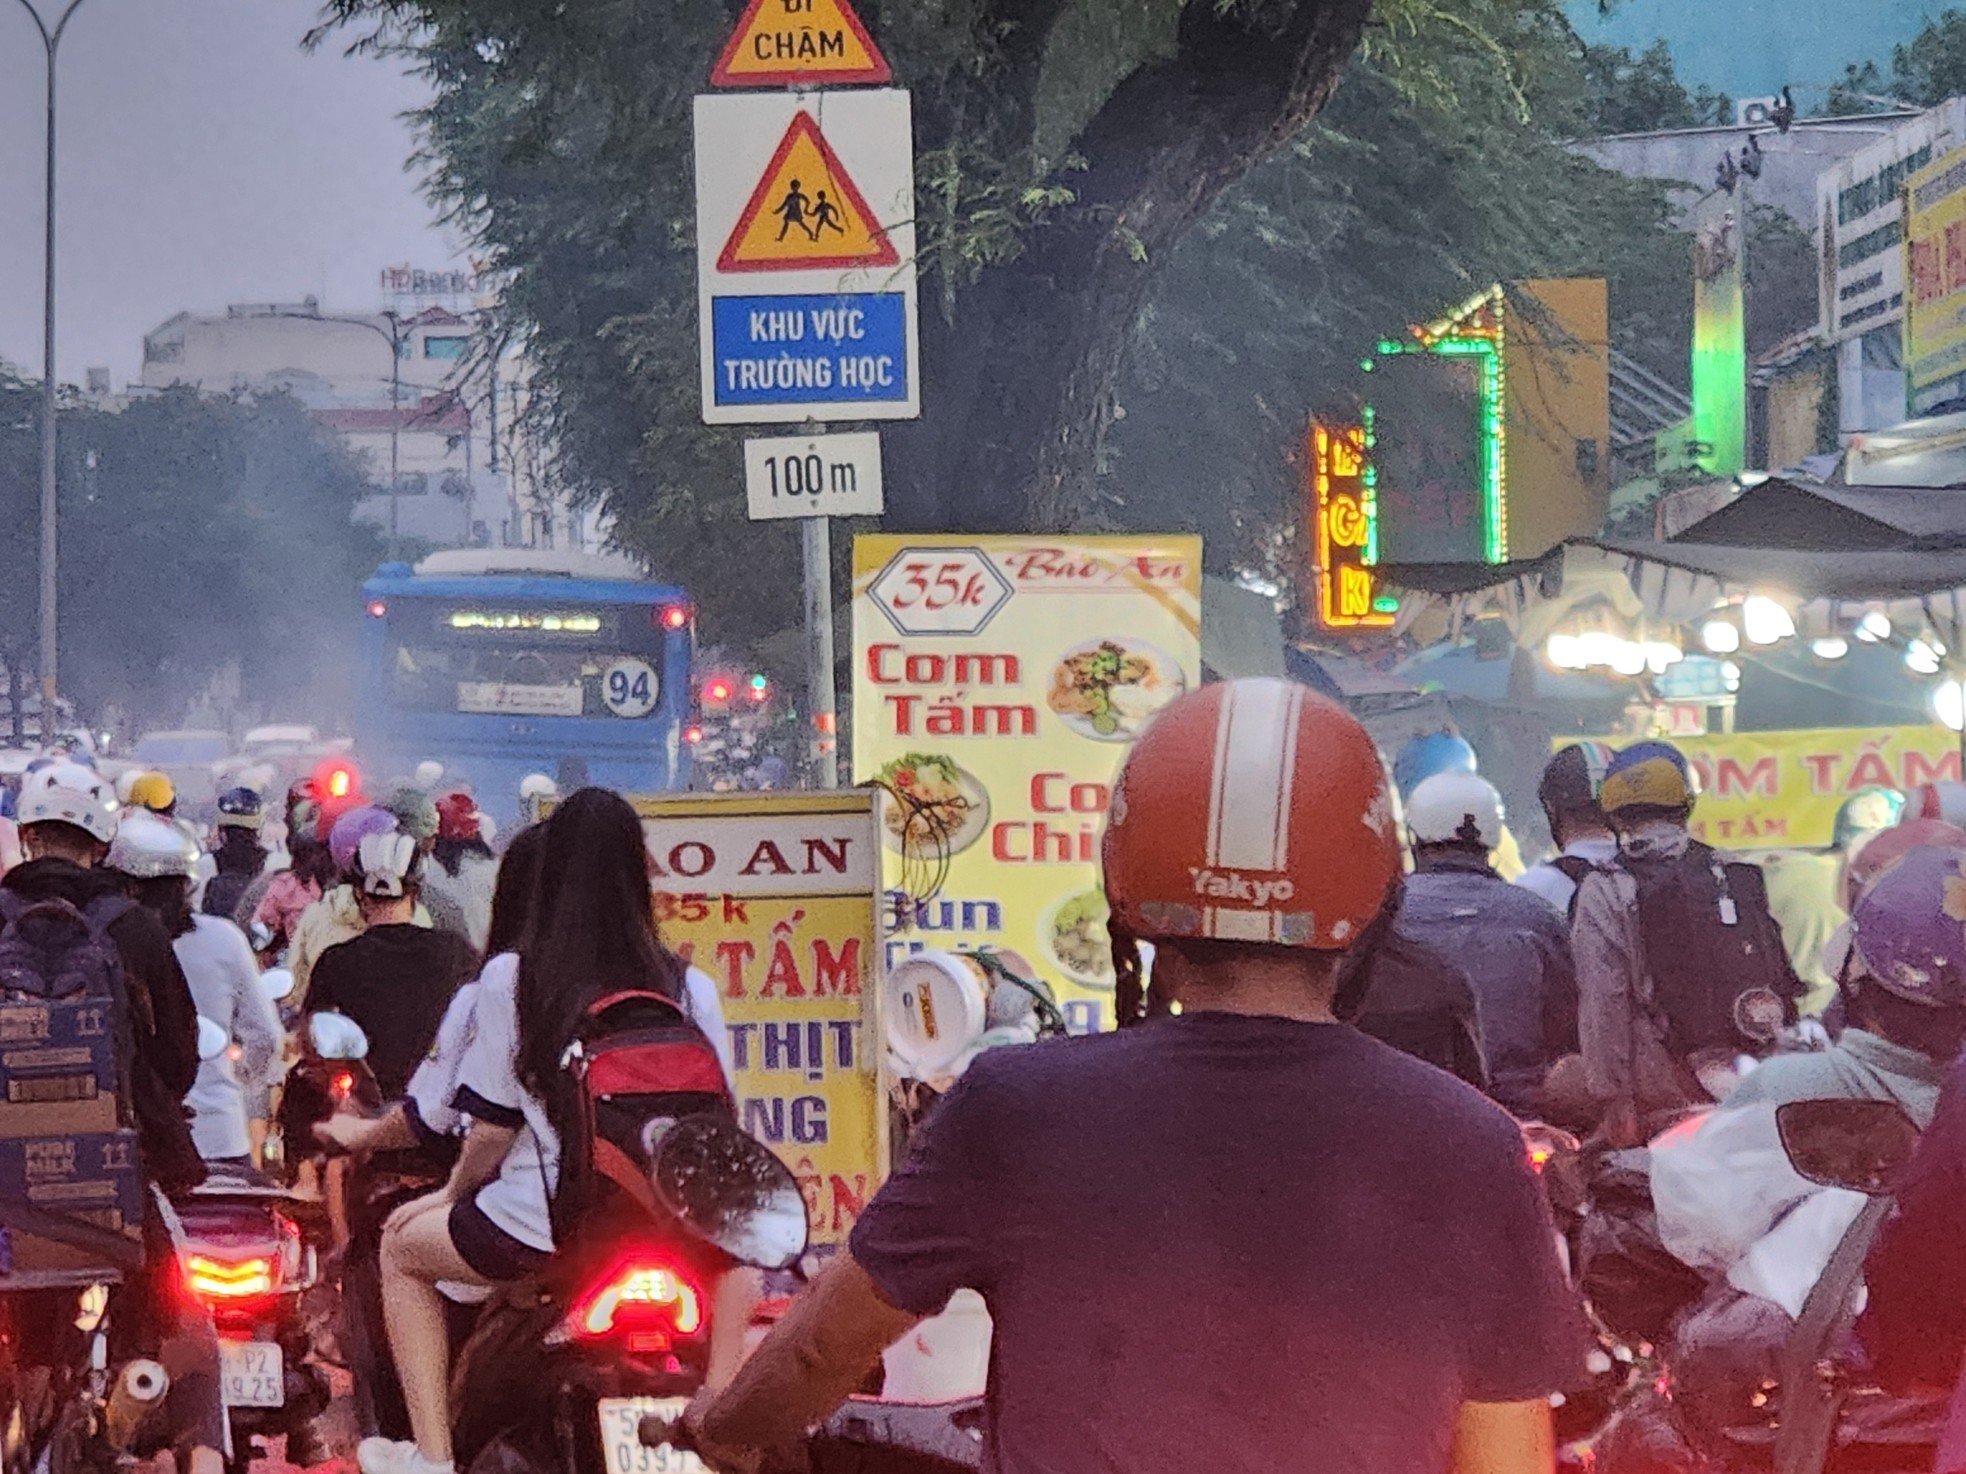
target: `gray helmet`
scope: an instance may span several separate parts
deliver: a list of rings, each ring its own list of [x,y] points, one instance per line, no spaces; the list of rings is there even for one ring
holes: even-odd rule
[[[200,852],[196,841],[182,828],[160,815],[134,808],[124,814],[109,849],[105,867],[137,880],[173,877],[192,879],[197,873]]]

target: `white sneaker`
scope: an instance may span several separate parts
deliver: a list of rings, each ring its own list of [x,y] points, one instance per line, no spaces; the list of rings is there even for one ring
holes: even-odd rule
[[[436,1463],[423,1456],[413,1441],[395,1441],[379,1437],[361,1439],[356,1451],[357,1462],[362,1474],[454,1474],[454,1464],[449,1461]]]

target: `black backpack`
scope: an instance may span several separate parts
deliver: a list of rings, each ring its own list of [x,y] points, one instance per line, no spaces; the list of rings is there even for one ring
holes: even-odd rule
[[[1765,1050],[1781,1027],[1795,1019],[1795,1002],[1801,991],[1770,909],[1761,868],[1745,862],[1725,860],[1710,847],[1694,841],[1682,856],[1666,859],[1624,859],[1619,862],[1637,882],[1640,927],[1652,1015],[1672,1055],[1689,1065],[1709,1057]]]
[[[1574,922],[1579,897],[1584,879],[1599,868],[1595,863],[1581,856],[1560,854],[1547,863],[1571,881],[1573,888],[1567,908],[1567,914],[1570,921]]]
[[[734,1105],[717,1050],[676,1001],[652,989],[605,994],[587,1008],[566,1062],[569,1108],[561,1113],[564,1118],[559,1184],[550,1208],[556,1242],[566,1243],[592,1213],[624,1198],[650,1213],[658,1212],[650,1180],[652,1122],[711,1112],[734,1119]]]
[[[111,1049],[120,1115],[126,1126],[135,1120],[131,1089],[136,1044],[120,951],[106,930],[135,904],[121,896],[99,896],[81,910],[61,898],[31,902],[10,891],[0,890],[0,1004],[61,1003],[85,1006],[75,1025],[80,1047]],[[36,1071],[30,1068],[10,1072],[7,1095],[0,1103],[49,1103],[91,1098],[95,1079],[89,1070]]]

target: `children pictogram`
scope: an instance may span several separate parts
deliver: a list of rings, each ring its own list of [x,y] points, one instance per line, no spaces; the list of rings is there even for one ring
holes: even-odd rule
[[[899,256],[883,228],[809,112],[797,112],[717,259],[717,269],[726,272],[826,269],[899,265]]]

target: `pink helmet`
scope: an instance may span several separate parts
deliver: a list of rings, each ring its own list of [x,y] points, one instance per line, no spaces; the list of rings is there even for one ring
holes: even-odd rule
[[[370,835],[388,833],[398,827],[395,816],[385,809],[371,805],[352,809],[335,820],[329,835],[328,846],[337,872],[345,874],[353,864],[364,838]]]
[[[1966,853],[1950,848],[1926,847],[1911,850],[1879,877],[1857,903],[1852,922],[1853,958],[1876,984],[1901,999],[1934,1007],[1966,1007]]]

